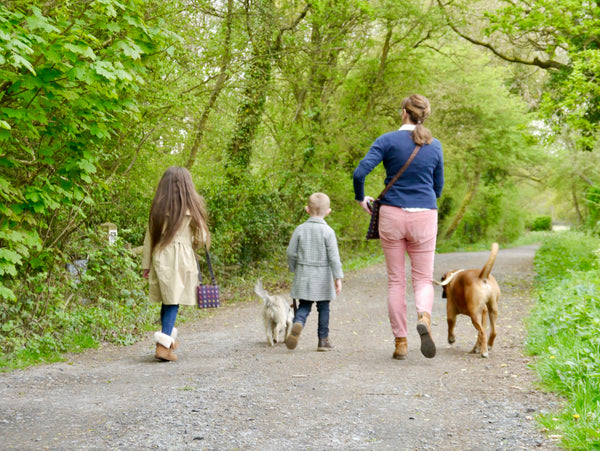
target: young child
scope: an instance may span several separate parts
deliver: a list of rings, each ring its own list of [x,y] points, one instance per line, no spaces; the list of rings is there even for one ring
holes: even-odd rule
[[[179,305],[196,305],[196,288],[198,284],[198,269],[195,251],[201,247],[210,248],[210,235],[207,223],[207,213],[204,200],[196,191],[189,171],[182,167],[170,167],[164,173],[159,183],[151,206],[148,228],[145,235],[142,261],[143,277],[149,280],[149,301],[162,303],[160,318],[162,330],[153,334],[156,345],[155,358],[162,361],[174,361],[178,358],[174,352],[178,346],[176,339],[178,329],[174,327]]]
[[[286,340],[287,349],[295,349],[301,332],[311,311],[313,302],[316,302],[318,314],[318,351],[328,351],[333,349],[329,336],[329,323],[330,301],[336,298],[341,292],[343,275],[335,233],[331,227],[327,225],[324,219],[331,211],[329,197],[322,193],[315,193],[309,197],[308,204],[305,208],[310,218],[295,229],[287,249],[287,257],[290,271],[294,273],[291,295],[293,299],[299,299],[299,304],[290,334]]]

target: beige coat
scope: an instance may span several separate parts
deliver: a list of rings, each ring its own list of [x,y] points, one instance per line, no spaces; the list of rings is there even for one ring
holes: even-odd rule
[[[145,236],[143,251],[142,266],[143,270],[149,269],[149,301],[171,305],[196,305],[196,288],[198,284],[198,268],[192,242],[199,242],[198,238],[194,239],[192,229],[190,225],[191,216],[187,216],[184,220],[182,226],[168,245],[155,251],[152,256],[150,254],[151,242],[148,229]]]

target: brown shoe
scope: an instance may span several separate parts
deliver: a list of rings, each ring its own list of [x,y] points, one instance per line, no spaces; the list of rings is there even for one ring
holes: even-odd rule
[[[176,361],[177,359],[177,355],[173,352],[172,348],[167,348],[161,344],[157,342],[156,348],[155,357],[157,360],[166,361]]]
[[[303,327],[302,323],[297,322],[293,324],[293,325],[289,335],[286,339],[285,342],[287,348],[293,350],[291,349],[295,349],[298,343],[299,337],[302,331]]]
[[[175,341],[172,337],[161,332],[156,332],[154,335],[154,340],[156,343],[156,347],[155,358],[162,361],[176,361],[177,357],[173,350],[174,350],[173,345]]]
[[[431,315],[426,312],[421,312],[418,317],[417,330],[420,336],[421,340],[421,351],[423,355],[427,358],[433,358],[436,354],[436,349],[435,344],[432,338],[431,327]]]
[[[325,352],[326,351],[330,351],[334,349],[334,348],[329,338],[320,338],[318,342],[318,346],[317,351]]]
[[[396,337],[395,340],[395,349],[393,354],[393,358],[395,359],[402,360],[406,359],[407,355],[407,338],[405,337]]]

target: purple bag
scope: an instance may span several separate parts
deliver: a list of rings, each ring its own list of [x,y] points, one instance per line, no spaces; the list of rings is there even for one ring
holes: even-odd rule
[[[197,259],[199,284],[197,287],[197,308],[213,308],[220,307],[220,295],[219,286],[217,285],[208,251],[206,251],[206,258],[211,278],[211,284],[202,284],[202,275],[199,262]]]
[[[379,209],[381,204],[379,199],[375,199],[372,205],[371,210],[371,217],[368,230],[367,232],[366,239],[379,239]]]

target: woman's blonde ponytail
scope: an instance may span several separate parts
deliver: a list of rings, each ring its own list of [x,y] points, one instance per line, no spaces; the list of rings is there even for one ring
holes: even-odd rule
[[[402,100],[402,107],[407,113],[411,121],[415,124],[415,128],[412,133],[412,138],[416,145],[430,144],[434,138],[429,130],[422,124],[429,115],[431,111],[429,102],[427,98],[418,94],[414,94]]]

